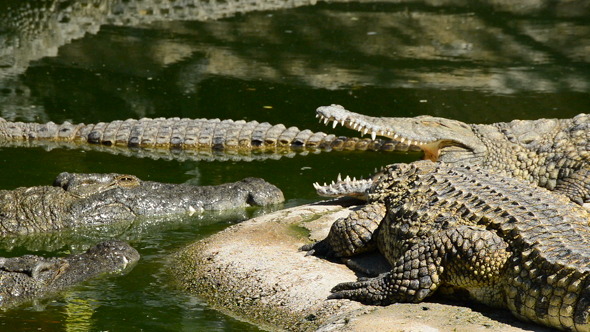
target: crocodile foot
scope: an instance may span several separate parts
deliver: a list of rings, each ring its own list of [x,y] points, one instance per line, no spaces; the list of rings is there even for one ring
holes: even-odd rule
[[[306,256],[313,256],[320,257],[328,259],[332,259],[336,258],[336,253],[332,249],[330,245],[327,240],[322,240],[317,242],[304,245],[300,249],[300,251],[307,251]]]
[[[387,290],[387,280],[388,273],[384,273],[374,278],[360,278],[355,282],[347,282],[338,284],[331,290],[332,294],[328,296],[328,299],[348,299],[371,305],[387,305],[397,301],[391,295]]]

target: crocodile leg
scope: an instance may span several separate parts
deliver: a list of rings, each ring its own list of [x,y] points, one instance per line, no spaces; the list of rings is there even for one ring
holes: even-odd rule
[[[475,226],[460,225],[449,229],[443,230],[413,244],[395,262],[391,271],[374,278],[354,282],[342,283],[334,287],[329,298],[334,299],[352,299],[368,304],[385,305],[396,302],[418,302],[434,293],[439,286],[446,285],[467,289],[472,297],[489,305],[503,305],[503,296],[495,285],[504,272],[510,253],[506,250],[508,246],[499,236],[492,232]],[[487,271],[483,275],[480,271]]]
[[[556,185],[555,191],[562,193],[575,203],[582,205],[586,203],[590,203],[590,168],[586,167],[573,173],[573,174],[566,178]]]
[[[339,219],[333,224],[327,238],[314,244],[302,247],[302,250],[307,251],[311,254],[330,257],[348,257],[365,252],[369,252],[376,249],[375,233],[386,213],[386,209],[384,205],[380,203],[372,203],[363,206],[351,213],[348,217]]]

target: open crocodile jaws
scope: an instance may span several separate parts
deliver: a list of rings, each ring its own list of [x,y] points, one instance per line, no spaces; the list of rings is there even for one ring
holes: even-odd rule
[[[90,174],[62,173],[57,177],[53,186],[40,186],[0,191],[0,235],[25,234],[56,231],[81,226],[98,226],[126,220],[133,220],[139,217],[158,217],[174,215],[191,215],[208,211],[229,210],[251,206],[261,206],[277,204],[284,201],[283,193],[275,186],[259,178],[247,178],[240,181],[213,186],[196,186],[184,184],[172,184],[143,181],[132,175],[110,174]]]
[[[420,116],[412,118],[394,117],[371,117],[351,112],[338,105],[318,107],[317,116],[326,123],[333,120],[334,126],[340,124],[365,134],[370,133],[374,139],[378,135],[419,147],[424,153],[424,158],[456,165],[476,165],[501,171],[511,176],[523,179],[542,187],[562,193],[580,205],[590,202],[590,115],[580,114],[570,119],[515,120],[507,123],[481,124],[467,124],[456,120],[427,116]]]
[[[391,264],[391,271],[370,279],[340,284],[333,288],[330,298],[337,299],[347,298],[369,304],[385,305],[396,302],[420,302],[441,287],[467,291],[470,298],[488,305],[507,308],[520,318],[564,330],[590,331],[590,241],[589,212],[563,197],[517,178],[506,177],[492,170],[475,166],[461,166],[421,161],[412,164],[398,164],[387,166],[367,192],[368,203],[350,214],[334,223],[326,239],[305,248],[318,254],[345,257],[378,248]]]

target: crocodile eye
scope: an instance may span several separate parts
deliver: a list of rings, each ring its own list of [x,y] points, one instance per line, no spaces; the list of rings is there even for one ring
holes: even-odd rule
[[[116,178],[116,182],[119,186],[126,187],[132,187],[139,186],[140,181],[139,180],[139,179],[131,175],[121,175]]]

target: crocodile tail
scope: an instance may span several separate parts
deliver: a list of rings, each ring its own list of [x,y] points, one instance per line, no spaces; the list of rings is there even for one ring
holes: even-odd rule
[[[41,140],[64,141],[73,141],[77,138],[80,131],[87,126],[83,123],[79,124],[73,124],[69,122],[65,122],[61,124],[55,124],[54,122],[50,122],[42,124],[36,123],[10,122],[0,118],[0,140],[9,141],[24,141]]]

